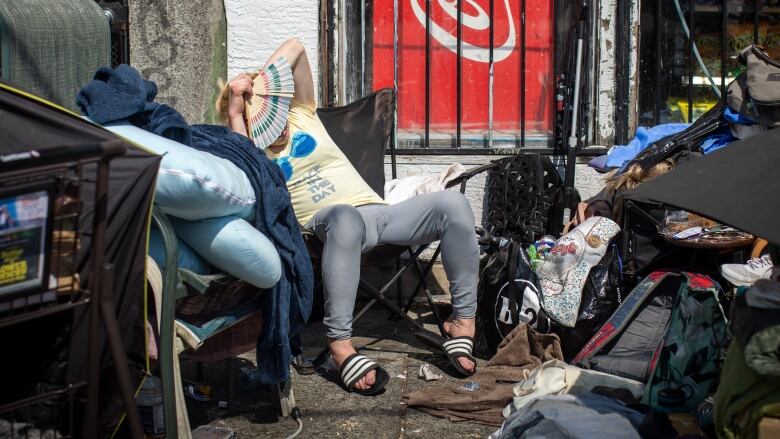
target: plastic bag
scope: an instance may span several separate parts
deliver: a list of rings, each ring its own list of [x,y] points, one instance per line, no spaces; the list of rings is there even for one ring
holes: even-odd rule
[[[556,326],[554,332],[558,333],[561,338],[561,345],[565,361],[569,362],[582,348],[585,344],[608,319],[620,304],[624,295],[622,281],[622,266],[618,246],[614,243],[609,246],[605,255],[600,262],[591,269],[582,292],[582,298],[575,328],[569,328]]]
[[[723,114],[726,107],[722,99],[716,105],[696,120],[689,128],[685,130],[657,141],[638,154],[624,169],[630,168],[633,164],[638,163],[644,169],[650,169],[656,164],[684,150],[696,151],[704,140],[724,127],[728,127],[729,122],[724,119]]]

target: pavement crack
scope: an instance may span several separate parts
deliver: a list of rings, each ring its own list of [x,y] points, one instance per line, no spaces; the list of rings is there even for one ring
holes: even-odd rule
[[[403,399],[402,397],[400,402],[399,400],[399,422],[400,426],[399,431],[399,439],[404,439],[406,435],[405,433],[407,421],[407,413],[408,409],[406,404],[403,403]],[[409,370],[409,356],[402,356],[403,365],[403,369],[407,377],[410,377]],[[407,388],[409,381],[408,379],[401,380],[401,389],[400,396],[404,395],[407,391]]]

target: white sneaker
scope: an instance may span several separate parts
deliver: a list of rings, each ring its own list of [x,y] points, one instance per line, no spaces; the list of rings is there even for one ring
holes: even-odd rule
[[[737,286],[747,286],[751,285],[760,279],[769,279],[773,268],[773,263],[769,255],[764,255],[758,258],[748,260],[746,264],[725,264],[721,265],[721,273],[726,280]]]

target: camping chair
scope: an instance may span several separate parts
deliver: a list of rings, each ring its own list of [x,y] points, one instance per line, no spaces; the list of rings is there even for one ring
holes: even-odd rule
[[[226,377],[228,393],[228,408],[232,407],[235,400],[234,360],[236,356],[255,349],[262,324],[262,314],[260,308],[251,308],[229,324],[205,336],[193,333],[181,322],[176,320],[177,293],[189,287],[198,294],[219,296],[221,292],[230,295],[234,291],[224,291],[235,280],[224,274],[199,275],[177,267],[178,255],[177,237],[167,216],[155,206],[152,217],[154,224],[161,234],[165,249],[165,274],[158,276],[161,289],[151,286],[155,293],[159,327],[159,352],[160,370],[163,392],[165,428],[169,438],[177,437],[169,432],[175,432],[184,437],[190,437],[190,432],[178,355],[197,362],[198,380],[202,381],[202,363],[226,360]],[[295,403],[291,385],[287,382],[277,386],[282,417],[288,417]],[[220,314],[214,320],[224,317]],[[255,293],[256,288],[249,286]],[[150,275],[150,283],[154,276]],[[231,311],[226,309],[226,315]]]
[[[396,178],[396,163],[394,141],[394,114],[396,93],[393,89],[382,89],[343,107],[317,109],[317,113],[331,138],[336,143],[368,185],[378,194],[384,195],[385,173],[385,153],[390,152],[391,177]],[[430,334],[421,323],[407,314],[420,292],[424,293],[442,337],[446,337],[443,326],[444,320],[435,305],[433,297],[425,281],[439,255],[440,249],[436,249],[430,260],[424,264],[418,259],[427,246],[415,248],[385,244],[378,246],[363,254],[361,260],[361,267],[367,267],[395,263],[396,271],[389,280],[377,288],[361,277],[359,287],[371,300],[352,318],[355,324],[377,302],[384,306],[394,318],[402,319],[410,323],[418,332]],[[315,267],[319,266],[324,245],[311,230],[303,230],[304,238]],[[401,275],[411,268],[419,277],[413,293],[403,306],[400,282]],[[314,366],[324,361],[328,352],[327,346],[313,359],[295,358],[294,365],[300,374],[314,373]],[[471,169],[449,183],[447,188],[460,185],[460,191],[464,194],[467,181],[472,177],[493,167],[493,163]],[[393,302],[386,295],[395,283],[397,290],[397,302]],[[401,265],[401,257],[407,255],[405,262]]]

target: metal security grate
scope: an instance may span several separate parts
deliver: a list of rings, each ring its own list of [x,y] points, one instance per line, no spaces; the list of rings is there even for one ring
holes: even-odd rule
[[[673,0],[661,2],[641,2],[640,90],[640,125],[653,125],[672,122],[691,122],[717,103],[720,95],[725,95],[726,86],[741,72],[741,66],[732,59],[742,49],[751,44],[763,45],[772,57],[780,58],[780,0]],[[696,56],[696,49],[700,55],[701,63]]]
[[[522,0],[330,0],[322,11],[324,24],[321,45],[328,56],[321,60],[322,89],[326,105],[341,105],[355,100],[373,90],[389,87],[398,89],[397,118],[397,143],[405,154],[510,154],[525,148],[552,149],[561,127],[562,106],[557,104],[555,95],[559,94],[572,42],[574,20],[569,17],[577,12],[568,2],[557,0],[532,2]]]

